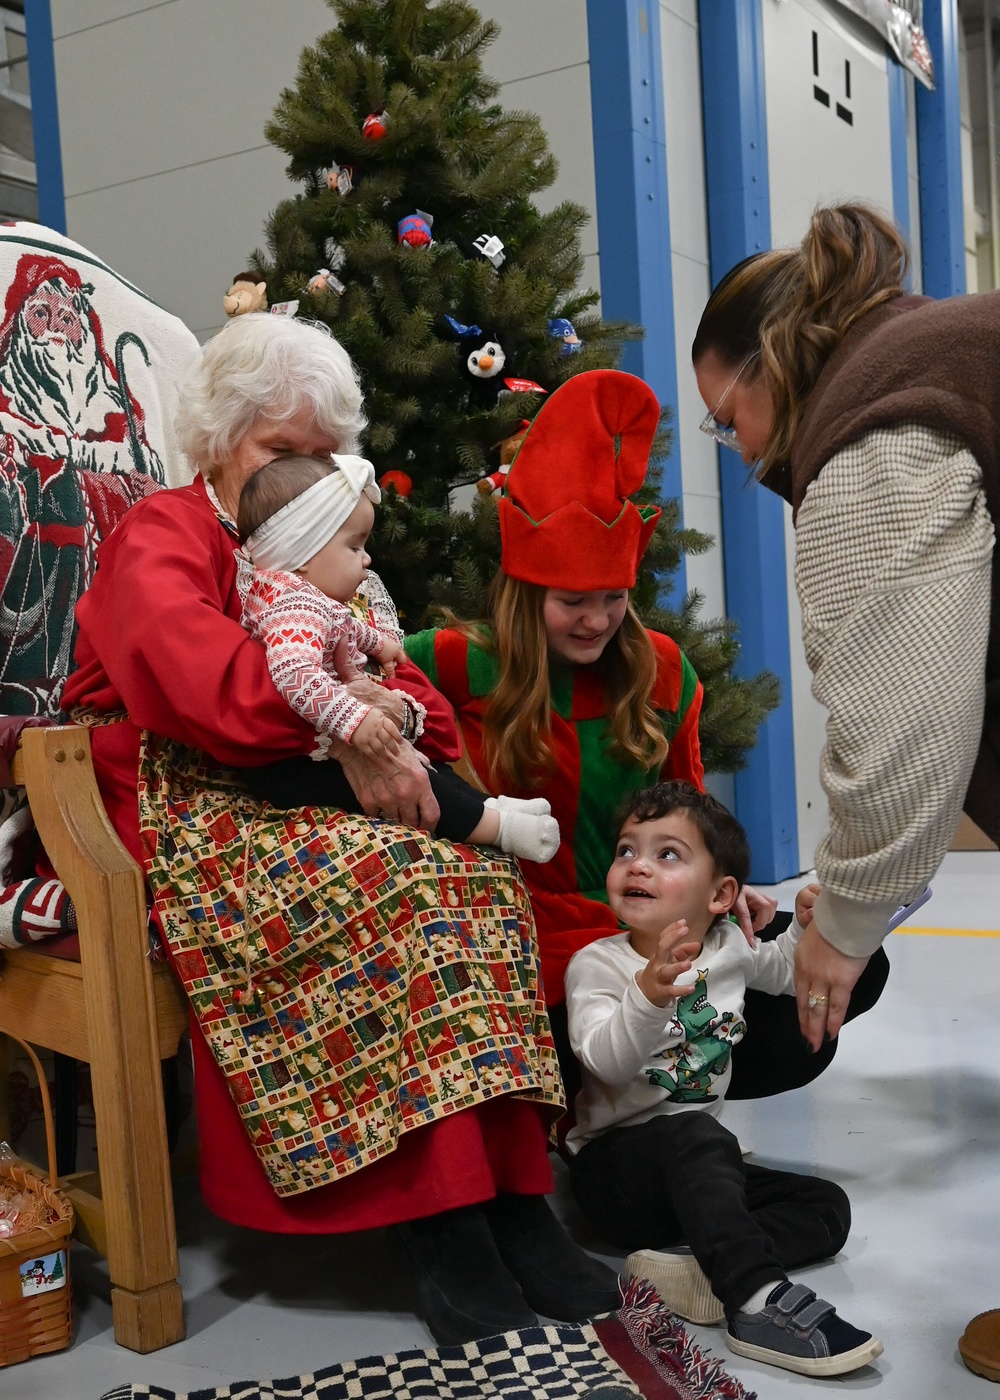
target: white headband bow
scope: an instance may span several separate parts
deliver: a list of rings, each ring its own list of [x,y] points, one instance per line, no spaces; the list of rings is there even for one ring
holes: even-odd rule
[[[256,567],[268,570],[292,571],[301,567],[319,551],[349,518],[363,494],[376,506],[381,500],[380,490],[374,483],[374,466],[359,456],[331,454],[331,460],[338,470],[322,478],[271,516],[246,540],[245,545]]]

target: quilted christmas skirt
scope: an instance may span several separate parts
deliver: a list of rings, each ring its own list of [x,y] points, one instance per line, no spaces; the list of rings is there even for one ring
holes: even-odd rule
[[[558,1069],[542,995],[533,925],[526,888],[511,861],[478,848],[448,844],[419,831],[329,809],[280,812],[247,795],[234,772],[177,743],[144,734],[139,780],[140,833],[155,910],[177,972],[268,1179],[279,1196],[294,1195],[353,1173],[392,1152],[402,1134],[507,1093],[550,1107],[555,1118],[563,1107]]]

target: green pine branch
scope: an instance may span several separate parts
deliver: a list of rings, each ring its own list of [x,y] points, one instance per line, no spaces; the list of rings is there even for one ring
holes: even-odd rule
[[[643,335],[641,327],[601,319],[598,293],[580,286],[584,266],[580,238],[589,215],[568,200],[543,213],[534,201],[556,181],[557,165],[537,116],[501,107],[498,86],[483,70],[483,54],[500,31],[463,0],[328,0],[337,25],[302,53],[295,84],[281,93],[265,134],[287,156],[287,173],[298,190],[274,209],[266,225],[267,250],[255,252],[250,263],[266,281],[271,302],[299,299],[300,313],[326,322],[352,355],[364,383],[369,424],[365,447],[382,475],[391,469],[411,479],[411,495],[385,492],[371,553],[410,631],[427,622],[430,609],[442,604],[467,617],[481,616],[486,585],[500,563],[496,500],[477,493],[470,509],[456,509],[454,492],[497,469],[499,444],[544,401],[539,393],[510,394],[487,406],[470,403],[464,361],[477,340],[457,341],[444,316],[498,338],[507,356],[506,374],[534,381],[550,392],[577,372],[618,366],[623,346]],[[701,599],[692,593],[675,610],[662,606],[662,585],[684,557],[712,547],[710,538],[681,525],[678,502],[659,500],[671,434],[667,412],[656,440],[642,501],[660,501],[662,513],[633,596],[644,622],[677,638],[706,687],[702,735],[707,767],[729,771],[742,765],[764,715],[777,703],[777,681],[767,674],[745,679],[734,674],[740,652],[733,622],[700,617]],[[399,244],[397,222],[420,210],[433,216],[433,245],[420,249]],[[310,294],[305,286],[320,267],[331,267],[335,249],[344,293]],[[553,316],[571,320],[585,347],[569,357],[547,329]],[[482,233],[502,238],[507,258],[498,273],[471,248]],[[345,197],[327,187],[326,170],[333,161],[355,168],[355,189]],[[385,140],[370,143],[361,133],[365,116],[384,105],[389,120]]]

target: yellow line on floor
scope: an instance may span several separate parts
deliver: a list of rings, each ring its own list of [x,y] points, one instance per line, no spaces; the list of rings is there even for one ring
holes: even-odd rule
[[[922,936],[966,937],[975,938],[1000,938],[1000,929],[937,928],[912,926],[904,924],[894,930],[894,935],[903,934]]]

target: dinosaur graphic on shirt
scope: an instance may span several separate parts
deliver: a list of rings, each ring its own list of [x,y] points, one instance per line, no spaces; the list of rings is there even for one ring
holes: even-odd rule
[[[685,1039],[681,1044],[668,1048],[655,1057],[658,1063],[643,1067],[650,1083],[668,1090],[669,1100],[676,1102],[710,1102],[719,1097],[710,1092],[713,1080],[726,1071],[733,1047],[745,1033],[745,1021],[730,1012],[719,1013],[707,999],[707,970],[697,972],[694,988],[677,1003],[675,1020],[684,1031]]]

